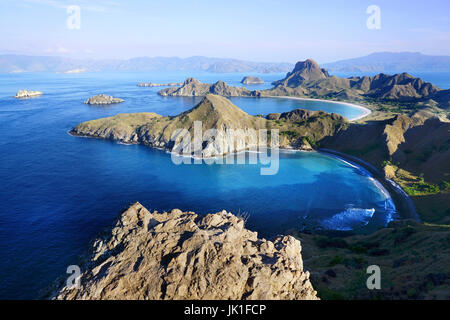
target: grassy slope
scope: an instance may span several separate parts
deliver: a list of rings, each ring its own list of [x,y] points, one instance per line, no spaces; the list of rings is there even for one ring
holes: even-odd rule
[[[319,235],[293,233],[302,241],[302,252],[305,268],[311,271],[311,280],[322,299],[450,299],[450,271],[448,267],[450,263],[450,228],[420,225],[412,221],[405,220],[393,223],[388,227],[369,235],[361,235],[342,238],[332,238]],[[368,290],[366,284],[368,276],[366,270],[369,265],[378,265],[381,269],[381,290]]]

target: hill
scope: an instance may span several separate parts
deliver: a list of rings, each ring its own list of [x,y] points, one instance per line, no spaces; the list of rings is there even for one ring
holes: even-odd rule
[[[186,129],[183,135],[177,136],[179,140],[187,134],[194,137],[195,121],[201,121],[203,133],[210,129],[217,129],[217,135],[204,141],[201,147],[201,156],[206,158],[214,156],[227,154],[260,146],[267,147],[266,141],[260,141],[256,130],[265,129],[277,129],[280,133],[280,146],[285,147],[303,148],[311,149],[310,143],[314,144],[314,142],[334,133],[347,125],[347,121],[341,116],[318,111],[295,110],[287,113],[270,115],[266,118],[258,116],[252,116],[246,113],[233,104],[227,99],[217,95],[207,94],[197,106],[174,117],[165,117],[152,113],[120,114],[112,117],[84,122],[72,129],[71,134],[81,136],[87,136],[129,143],[141,144],[157,148],[161,148],[178,153],[183,152],[183,146],[180,141],[176,144],[171,139],[173,134],[179,129]],[[195,150],[191,150],[191,155]]]

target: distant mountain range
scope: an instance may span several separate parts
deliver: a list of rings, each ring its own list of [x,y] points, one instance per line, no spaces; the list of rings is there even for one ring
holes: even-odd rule
[[[395,53],[389,52],[378,52],[362,57],[351,59],[343,60],[331,63],[322,64],[324,68],[332,72],[374,72],[378,73],[383,72],[450,72],[450,56],[437,56],[425,55],[420,53],[406,52]]]
[[[34,72],[59,72],[64,73],[133,71],[131,72],[172,71],[201,71],[219,73],[235,72],[250,73],[282,73],[292,71],[294,63],[285,63],[255,62],[235,59],[215,58],[196,56],[186,58],[172,57],[140,57],[123,60],[117,59],[76,59],[64,57],[48,56],[34,56],[10,54],[0,55],[0,73]],[[450,72],[450,56],[433,56],[409,52],[394,53],[388,52],[379,52],[362,57],[323,64],[321,65],[331,72],[401,73],[406,72]]]
[[[113,60],[75,59],[62,57],[48,56],[4,55],[0,55],[0,72],[5,73],[34,72],[57,72],[74,73],[73,70],[82,70],[83,72],[126,71],[142,72],[161,71],[201,71],[221,73],[232,72],[267,73],[276,73],[287,72],[292,69],[293,64],[289,63],[275,63],[255,62],[233,59],[213,58],[197,56],[187,58],[169,57],[141,57],[124,60]]]

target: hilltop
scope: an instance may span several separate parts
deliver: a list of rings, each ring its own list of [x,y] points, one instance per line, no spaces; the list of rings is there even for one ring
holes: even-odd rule
[[[305,61],[297,63],[293,71],[288,73],[285,78],[274,82],[275,88],[259,92],[261,96],[301,96],[317,98],[336,99],[340,99],[356,101],[401,102],[425,102],[430,105],[434,103],[445,107],[445,103],[442,103],[444,96],[440,95],[440,99],[435,97],[442,90],[430,83],[426,82],[419,78],[416,78],[406,73],[392,75],[380,74],[373,76],[342,78],[335,76],[330,76],[328,72],[317,64],[314,60],[309,59]],[[430,101],[434,98],[440,101]]]
[[[202,83],[196,79],[192,78],[187,78],[179,88],[167,88],[159,91],[158,94],[162,96],[205,96],[209,94],[214,94],[228,97],[235,96],[252,96],[252,92],[244,87],[233,87],[228,85],[222,81],[218,81],[213,84],[208,84]]]
[[[194,135],[194,121],[202,121],[202,131],[204,132],[209,129],[217,129],[217,137],[204,142],[202,146],[202,157],[208,157],[227,154],[259,146],[267,147],[266,141],[259,141],[258,135],[253,135],[248,130],[271,129],[278,129],[280,133],[280,145],[284,147],[305,148],[310,149],[309,143],[313,144],[327,135],[332,135],[348,123],[342,116],[318,111],[295,110],[278,116],[272,114],[266,118],[247,114],[227,99],[217,95],[207,94],[200,103],[193,108],[174,117],[165,117],[152,113],[120,114],[112,117],[84,122],[76,126],[71,132],[74,135],[95,137],[129,143],[143,144],[152,147],[161,148],[178,153],[182,151],[182,144],[171,141],[172,134],[178,129],[186,129],[186,134]]]

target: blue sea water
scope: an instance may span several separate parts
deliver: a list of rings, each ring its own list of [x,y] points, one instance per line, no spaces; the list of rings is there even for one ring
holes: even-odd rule
[[[192,107],[200,100],[196,98],[161,97],[156,94],[159,88],[140,88],[135,85],[142,81],[166,82],[184,80],[188,74],[159,74],[121,73],[117,74],[26,74],[0,75],[0,239],[0,298],[17,299],[34,298],[57,277],[65,273],[67,266],[78,262],[77,257],[84,252],[90,241],[103,229],[115,221],[119,212],[135,201],[139,201],[151,210],[167,210],[178,208],[203,214],[225,210],[249,215],[247,226],[266,238],[293,229],[313,228],[342,230],[371,231],[383,226],[394,217],[395,208],[388,194],[362,169],[333,157],[318,153],[292,152],[281,153],[278,175],[260,176],[260,165],[174,165],[168,153],[136,145],[123,145],[108,141],[70,136],[67,132],[80,122],[127,112],[154,112],[164,115],[175,115]],[[232,98],[234,103],[250,114],[262,114],[287,111],[300,107],[316,110],[332,111],[351,117],[360,112],[347,106],[322,102],[276,99]],[[110,94],[124,99],[125,103],[104,107],[92,107],[82,103],[86,98],[99,93]],[[202,74],[189,74],[207,83],[221,79],[238,86],[243,74]],[[45,92],[41,97],[21,100],[11,97],[20,89],[39,90]],[[268,82],[281,78],[282,74],[259,75]],[[266,84],[254,87],[265,88],[270,85]]]

